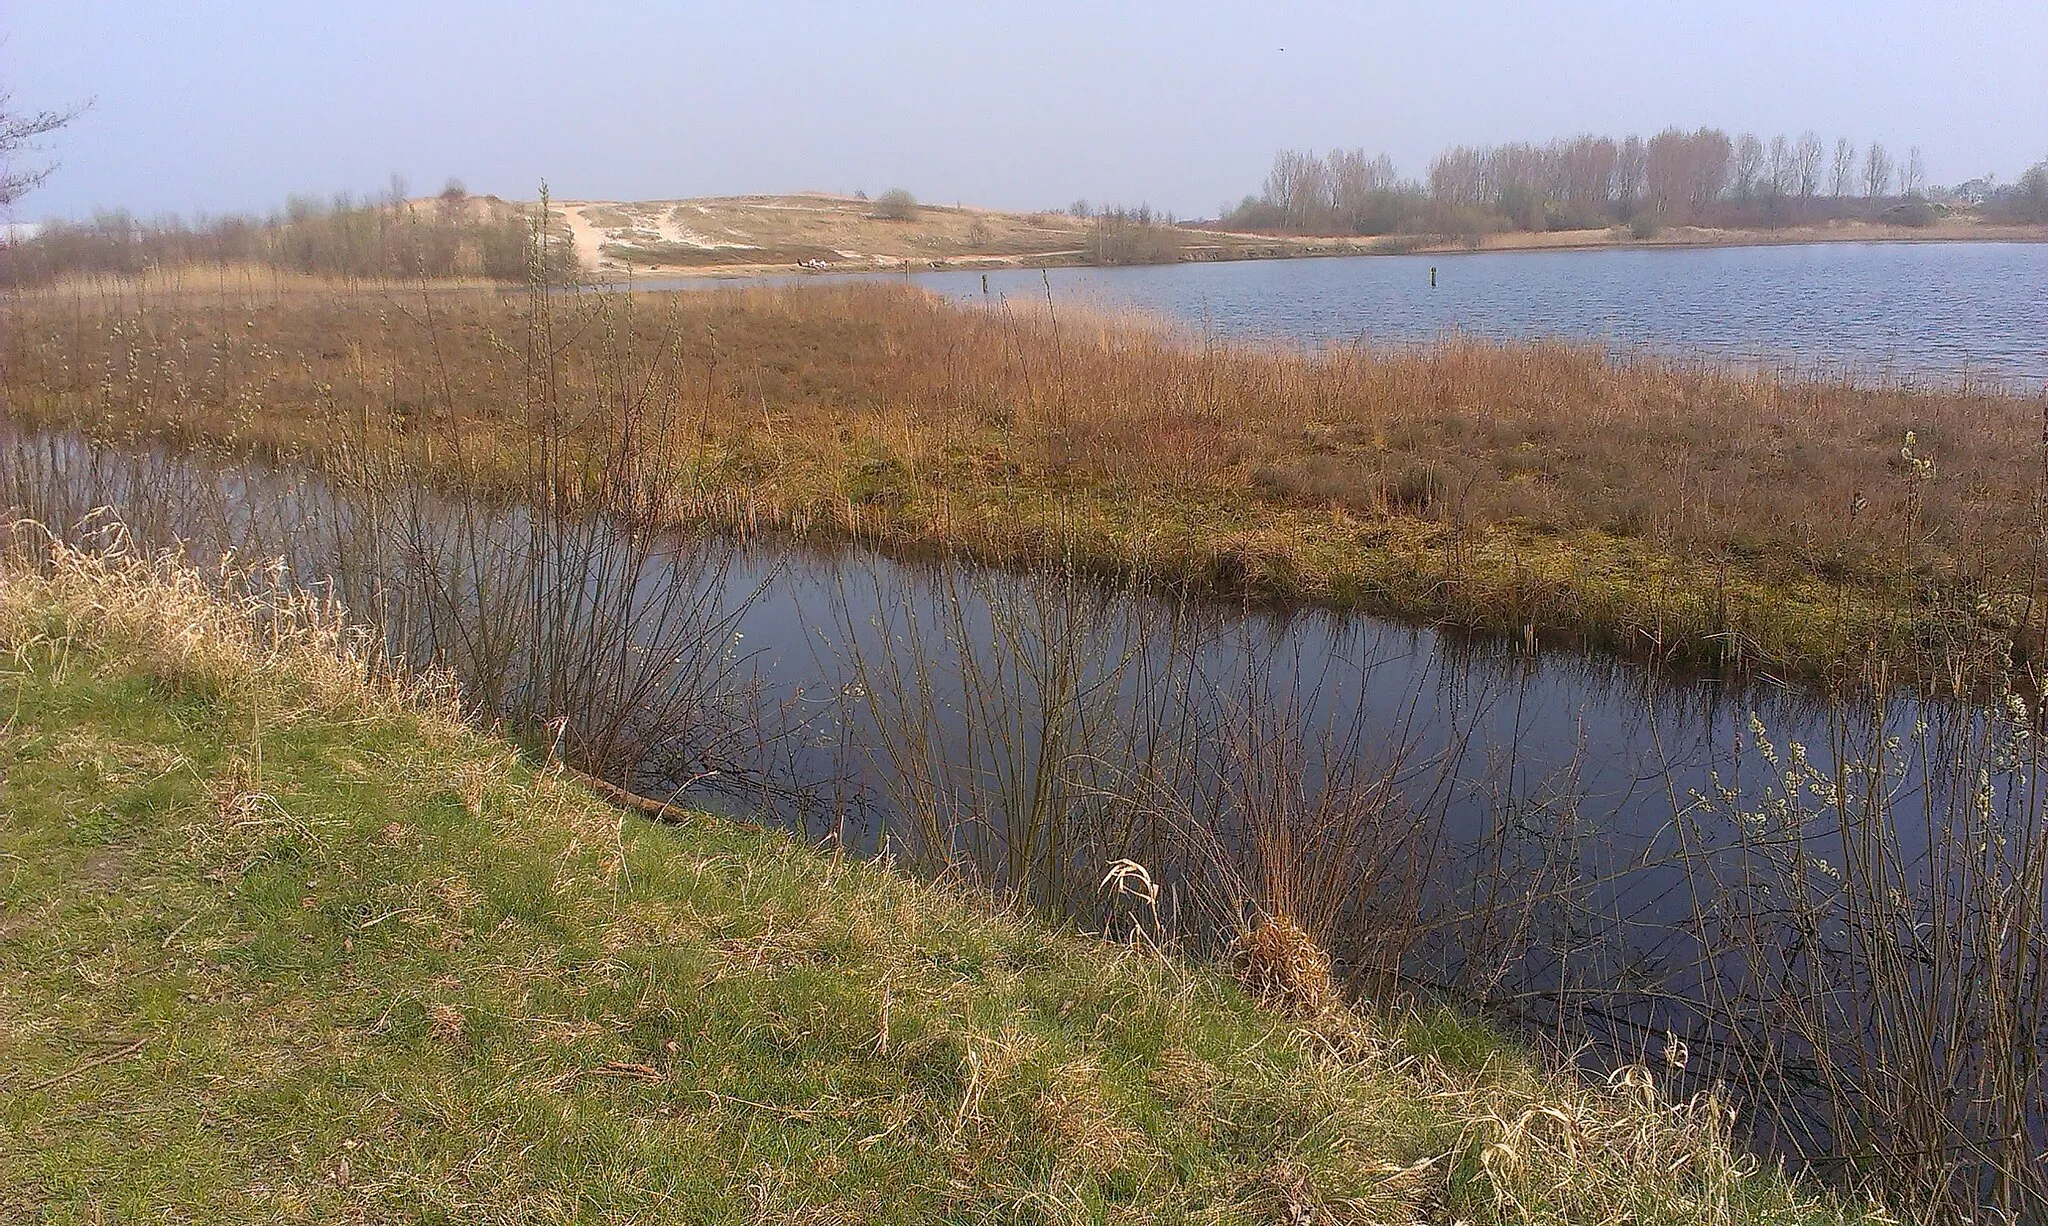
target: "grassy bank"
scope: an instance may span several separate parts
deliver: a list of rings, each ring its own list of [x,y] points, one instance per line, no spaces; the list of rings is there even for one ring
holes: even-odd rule
[[[9,711],[0,746],[0,1212],[27,1220],[1140,1221],[1836,1221],[1856,1212],[1753,1173],[1728,1150],[1720,1107],[1662,1103],[1649,1070],[1626,1070],[1604,1087],[1545,1070],[1477,1025],[1441,1011],[1361,1011],[1297,992],[1292,1009],[1258,1004],[1228,976],[1133,946],[1055,932],[952,891],[706,817],[660,826],[623,814],[462,723],[434,688],[369,681],[347,635],[316,607],[228,599],[187,570],[61,554],[40,569],[0,574],[0,697]]]
[[[2041,404],[1988,388],[1934,389],[1752,373],[1657,359],[1614,360],[1582,347],[1447,341],[1424,349],[1299,351],[1190,341],[1133,320],[954,307],[903,286],[854,286],[535,301],[476,292],[104,289],[13,302],[4,345],[7,411],[16,421],[254,451],[374,484],[408,472],[527,497],[580,497],[601,486],[670,521],[764,524],[1024,561],[1060,556],[1225,595],[1324,603],[1705,665],[1855,677],[1877,664],[1931,674],[2002,656],[2039,631]]]

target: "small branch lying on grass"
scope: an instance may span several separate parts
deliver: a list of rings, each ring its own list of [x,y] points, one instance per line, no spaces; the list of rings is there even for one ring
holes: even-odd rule
[[[669,801],[659,801],[633,793],[606,780],[563,763],[562,768],[565,773],[609,803],[640,812],[654,820],[669,823],[680,823],[692,812],[677,805],[672,798],[694,784],[716,776],[717,772],[705,772],[692,777],[677,788]],[[759,824],[738,819],[727,819],[747,828],[760,829]]]
[[[618,1076],[636,1080],[652,1082],[663,1080],[663,1074],[658,1070],[646,1064],[618,1061],[607,1061],[591,1071],[598,1074]]]
[[[162,941],[162,948],[168,950],[177,937],[197,918],[200,912],[196,909],[168,933]]]
[[[65,1072],[53,1076],[31,1086],[30,1091],[42,1091],[97,1067],[127,1058],[139,1052],[153,1036],[146,1036],[136,1039],[115,1050],[80,1064]]]

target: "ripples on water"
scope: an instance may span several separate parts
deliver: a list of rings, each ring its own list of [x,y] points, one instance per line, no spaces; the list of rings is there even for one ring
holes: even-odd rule
[[[1499,339],[1560,338],[1695,357],[1876,378],[1992,378],[2036,389],[2048,376],[2048,243],[1931,242],[1794,244],[1752,247],[1495,252],[1202,263],[1110,269],[1003,270],[986,274],[989,298],[1037,308],[1046,301],[1133,308],[1230,338],[1277,339],[1303,344],[1424,342],[1451,331]],[[895,275],[962,301],[982,301],[983,273],[947,271]],[[700,285],[704,282],[651,281],[650,286]]]

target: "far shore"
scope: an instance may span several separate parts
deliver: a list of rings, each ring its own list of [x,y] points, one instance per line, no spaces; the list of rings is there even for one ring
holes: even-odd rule
[[[1768,229],[1729,229],[1673,225],[1648,238],[1635,238],[1626,227],[1541,232],[1520,231],[1489,234],[1475,241],[1432,235],[1394,235],[1365,238],[1279,235],[1191,228],[1177,263],[1212,263],[1278,259],[1603,250],[1618,249],[1663,250],[1854,243],[2048,242],[2048,226],[1961,221],[1918,227],[1852,221]],[[630,268],[616,262],[598,266],[598,278],[626,275],[664,279],[722,280],[808,273],[824,275],[874,272],[977,271],[1096,266],[1082,248],[1024,253],[963,253],[937,257],[881,255],[834,261],[822,267],[789,262],[706,264],[634,262]]]

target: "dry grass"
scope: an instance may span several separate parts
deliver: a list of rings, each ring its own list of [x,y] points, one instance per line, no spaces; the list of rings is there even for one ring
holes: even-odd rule
[[[386,279],[304,273],[255,262],[239,261],[224,263],[175,263],[153,267],[138,276],[78,271],[64,274],[49,282],[10,290],[11,297],[24,302],[42,300],[63,303],[106,296],[135,294],[170,298],[224,295],[245,300],[260,300],[285,296],[338,295],[392,291],[395,287]],[[436,280],[439,288],[487,291],[498,289],[498,283],[479,278]]]
[[[1329,956],[1303,929],[1289,919],[1278,915],[1265,917],[1247,928],[1230,947],[1231,962],[1242,983],[1264,1003],[1300,1015],[1315,1016],[1329,1007],[1338,997]]]
[[[0,1213],[31,1218],[165,1217],[213,1220],[731,1221],[1014,1220],[1782,1222],[1868,1220],[1867,1212],[1752,1172],[1728,1145],[1725,1113],[1710,1100],[1667,1104],[1641,1068],[1592,1084],[1545,1068],[1452,1013],[1367,1014],[1329,1007],[1305,1023],[1262,1012],[1220,976],[1144,950],[1060,934],[948,891],[702,818],[663,828],[625,817],[453,721],[437,691],[376,681],[329,612],[156,562],[48,550],[0,569],[0,691],[11,714],[0,741]]]
[[[551,307],[546,386],[531,380],[532,315],[525,300],[475,292],[96,292],[13,303],[4,348],[8,412],[19,420],[260,450],[331,468],[394,455],[456,479],[519,490],[527,483],[524,438],[541,423],[577,442],[594,483],[630,479],[666,517],[816,529],[1022,560],[1063,554],[1206,589],[1334,603],[1705,663],[1736,658],[1789,672],[1859,671],[1871,658],[1911,661],[1928,672],[2000,646],[2030,621],[2040,559],[2041,405],[1990,389],[1946,390],[1779,377],[1648,358],[1618,362],[1578,346],[1450,341],[1421,349],[1314,352],[1194,343],[1138,321],[958,308],[904,287],[865,286],[578,298]]]

